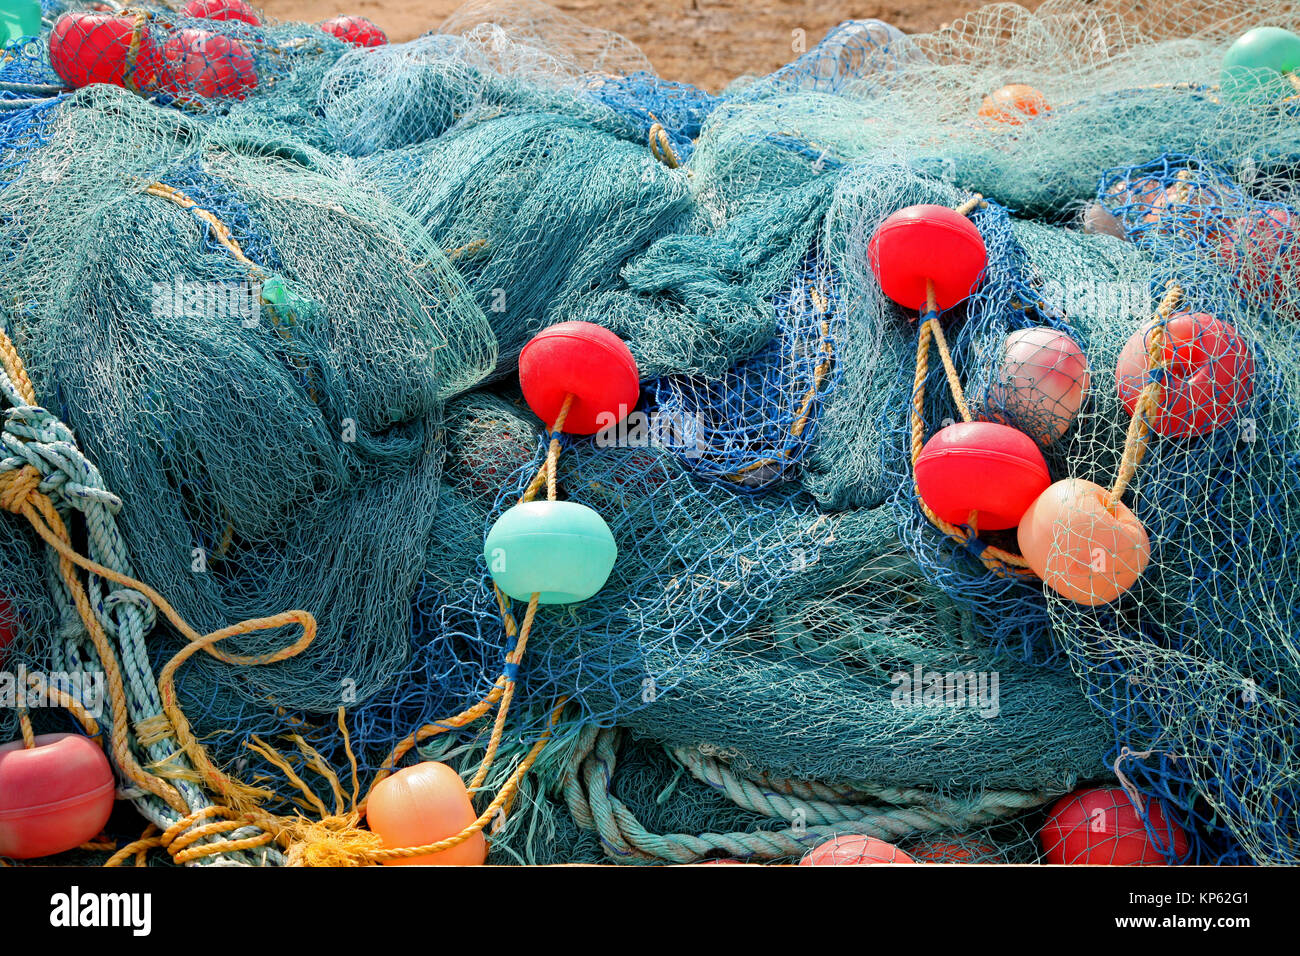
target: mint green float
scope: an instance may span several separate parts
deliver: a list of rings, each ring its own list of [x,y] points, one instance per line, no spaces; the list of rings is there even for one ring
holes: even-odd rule
[[[1296,95],[1300,90],[1287,75],[1300,72],[1300,35],[1278,27],[1260,27],[1248,31],[1232,44],[1222,61],[1221,86],[1224,94],[1236,99],[1272,101]]]
[[[0,0],[0,43],[6,44],[24,36],[39,36],[41,29],[41,8],[38,0]]]
[[[539,604],[566,604],[587,600],[601,589],[612,571],[618,550],[608,525],[600,515],[586,506],[566,501],[537,501],[518,504],[503,513],[492,526],[484,545],[484,556],[496,585],[513,600],[529,601],[534,592],[540,592]]]

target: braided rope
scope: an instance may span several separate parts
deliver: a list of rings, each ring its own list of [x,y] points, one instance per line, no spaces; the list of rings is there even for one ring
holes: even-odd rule
[[[646,862],[691,863],[715,853],[771,859],[796,857],[828,839],[845,834],[861,834],[892,842],[917,833],[957,829],[996,820],[1046,803],[1052,795],[1011,791],[984,794],[966,801],[929,795],[926,803],[914,795],[912,805],[889,806],[806,800],[768,791],[715,762],[688,757],[686,765],[703,782],[722,790],[741,806],[772,817],[798,821],[787,829],[715,834],[656,834],[646,830],[627,806],[609,792],[615,771],[619,728],[584,727],[563,779],[565,799],[578,826],[599,833],[607,855],[616,859]]]

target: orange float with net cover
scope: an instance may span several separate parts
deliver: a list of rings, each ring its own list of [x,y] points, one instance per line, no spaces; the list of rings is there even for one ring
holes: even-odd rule
[[[1168,819],[1160,799],[1148,799],[1143,802],[1143,813],[1139,815],[1132,798],[1122,788],[1090,788],[1076,791],[1060,799],[1052,808],[1039,836],[1047,863],[1061,865],[1166,865],[1166,851],[1178,858],[1187,856],[1189,845],[1186,834],[1178,824]]]
[[[1050,112],[1051,108],[1043,94],[1034,87],[1024,84],[1009,84],[985,96],[978,111],[979,117],[988,121],[1011,125],[1020,125],[1027,120]]]
[[[253,26],[259,26],[261,22],[250,5],[243,0],[190,0],[179,10],[184,16],[221,21],[240,21]]]
[[[348,44],[359,47],[374,47],[388,44],[388,39],[384,31],[367,18],[353,15],[342,15],[322,22],[318,25],[321,30]]]
[[[887,864],[910,864],[916,862],[911,856],[890,843],[864,835],[847,835],[834,838],[816,847],[800,860],[799,866],[853,866]]]

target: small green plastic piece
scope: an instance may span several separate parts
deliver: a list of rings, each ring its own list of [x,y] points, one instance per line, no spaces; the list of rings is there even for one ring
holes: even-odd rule
[[[612,533],[603,518],[590,508],[573,502],[541,501],[515,505],[500,516],[490,530],[484,545],[484,556],[497,587],[514,600],[528,601],[534,592],[540,593],[539,604],[567,604],[586,600],[598,592],[608,579],[617,557],[617,549]]]

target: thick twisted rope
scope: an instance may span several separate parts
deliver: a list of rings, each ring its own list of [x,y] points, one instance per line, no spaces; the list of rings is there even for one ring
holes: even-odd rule
[[[210,809],[204,796],[185,782],[197,777],[217,786],[223,798],[238,804],[255,803],[261,792],[238,783],[217,770],[189,729],[170,683],[177,667],[200,648],[228,663],[249,666],[280,660],[301,652],[315,636],[315,620],[301,610],[241,623],[201,637],[160,594],[123,570],[131,566],[111,516],[122,504],[104,488],[97,470],[80,454],[69,428],[36,404],[35,389],[10,337],[0,328],[0,391],[12,406],[7,412],[2,444],[10,456],[0,461],[0,507],[24,518],[56,557],[65,595],[71,601],[104,670],[112,716],[109,751],[121,773],[142,791],[160,799],[180,820]],[[290,646],[257,658],[228,655],[211,646],[227,637],[280,627],[296,623],[304,629],[302,638]],[[190,643],[166,666],[162,682],[152,681],[142,649],[144,634],[151,630],[159,610]],[[92,552],[106,557],[116,568],[82,555],[72,546],[71,536],[52,494],[83,511]],[[111,619],[118,642],[134,641],[138,645],[133,666],[128,689],[114,643],[100,614],[113,615],[120,609],[124,617]],[[188,859],[229,852],[268,842],[255,835],[194,848]],[[160,757],[151,773],[137,761],[129,732],[134,710],[137,745],[152,749]],[[178,744],[191,766],[177,766],[169,739]],[[100,597],[102,582],[116,583],[122,590]],[[241,810],[228,811],[242,820],[233,830],[250,826]],[[218,831],[208,830],[186,841],[185,847]],[[89,572],[89,585],[83,584],[78,571]],[[26,728],[25,743],[35,744]]]
[[[791,828],[719,834],[654,834],[642,826],[628,806],[609,792],[615,771],[619,729],[584,727],[563,779],[564,795],[577,825],[599,833],[608,856],[625,861],[691,863],[717,853],[763,859],[794,858],[832,837],[845,834],[862,834],[891,842],[919,833],[959,829],[999,819],[1043,804],[1052,797],[1043,793],[1001,792],[986,794],[964,801],[930,795],[930,803],[919,802],[919,792],[902,790],[918,801],[908,805],[832,803],[767,792],[751,781],[749,785],[716,762],[692,761],[686,764],[693,774],[699,769],[702,781],[722,790],[742,806],[776,818],[798,821]]]

